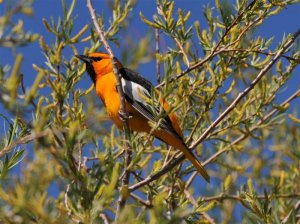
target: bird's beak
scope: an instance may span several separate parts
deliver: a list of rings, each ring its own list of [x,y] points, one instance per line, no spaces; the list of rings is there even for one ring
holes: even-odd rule
[[[82,55],[76,55],[74,56],[86,63],[90,63],[90,60],[88,56]]]

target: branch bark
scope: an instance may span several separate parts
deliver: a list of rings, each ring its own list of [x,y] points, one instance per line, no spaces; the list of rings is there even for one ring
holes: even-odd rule
[[[292,212],[297,212],[300,208],[300,201],[299,199],[295,205],[294,205],[292,209],[282,221],[281,223],[283,224],[288,223],[290,216],[294,213]]]
[[[159,33],[158,29],[155,29],[155,44],[156,60],[156,80],[159,85],[161,81],[160,68],[160,63],[157,57],[159,56],[156,56],[160,53],[159,44]]]
[[[296,39],[300,34],[300,28],[294,34],[282,47],[268,64],[261,70],[257,76],[247,88],[236,97],[236,98],[218,118],[208,127],[198,140],[197,140],[190,146],[191,150],[202,142],[226,116],[230,113],[241,100],[250,92],[261,79],[269,70],[274,64],[288,49],[294,43]],[[184,155],[180,154],[178,158],[174,162],[167,164],[164,168],[153,175],[150,175],[143,180],[129,187],[129,191],[133,191],[157,179],[172,169],[180,163],[185,159]],[[225,152],[229,150],[230,146],[235,143],[245,139],[247,136],[243,135],[237,139],[230,145],[223,150],[220,151],[215,154],[214,157],[207,160],[202,164],[205,165],[211,162],[220,155]],[[274,113],[269,113],[271,117]],[[294,97],[298,97],[297,93]]]
[[[48,136],[50,133],[51,132],[47,129],[39,133],[37,133],[33,132],[18,139],[16,141],[9,145],[3,148],[0,152],[0,158],[4,156],[4,155],[8,153],[15,147],[21,144],[25,144],[31,141]]]
[[[123,122],[123,126],[125,134],[125,152],[124,165],[125,167],[124,172],[121,183],[121,188],[126,187],[124,188],[128,187],[129,180],[130,176],[130,172],[128,169],[128,167],[131,161],[131,147],[129,141],[130,143],[130,132],[128,124],[128,118],[129,118],[128,114],[126,110],[125,98],[121,83],[121,74],[118,69],[117,60],[112,51],[105,37],[105,35],[103,31],[100,27],[98,23],[96,18],[95,11],[92,5],[91,0],[87,0],[87,6],[89,10],[94,26],[104,46],[111,58],[113,65],[113,71],[116,76],[117,80],[117,86],[116,86],[118,91],[121,103],[120,108],[120,117]],[[127,197],[122,194],[120,194],[117,205],[117,209],[116,220],[122,208],[125,205]]]
[[[237,194],[238,195],[234,195],[224,194],[222,192],[222,194],[214,196],[206,197],[202,198],[201,201],[202,202],[218,201],[220,202],[226,200],[235,200],[239,201],[243,200],[242,196]],[[291,199],[300,198],[300,194],[279,194],[277,195],[268,195],[268,198],[270,198],[272,197],[277,199],[282,198],[289,198]],[[262,200],[266,198],[266,196],[264,195],[259,195],[255,197],[257,198],[255,199]]]
[[[217,55],[223,52],[224,49],[218,49],[225,38],[229,33],[230,31],[239,21],[248,10],[251,9],[257,0],[252,0],[245,8],[234,20],[226,29],[224,33],[216,45],[212,50],[208,56],[207,56],[202,60],[198,62],[191,66],[188,66],[188,68],[175,77],[175,81],[176,80],[182,77],[197,68],[200,67],[207,62],[213,58]],[[259,16],[258,18],[251,22],[246,28],[243,32],[242,32],[234,43],[235,43],[240,40],[240,39],[246,32],[248,30],[256,23],[261,19]],[[165,85],[165,81],[163,81],[156,86],[158,89],[164,85]]]
[[[290,40],[286,42],[273,58],[260,72],[257,76],[246,89],[237,96],[237,97],[230,105],[206,130],[200,137],[200,138],[193,143],[190,147],[193,148],[200,144],[208,135],[211,131],[213,131],[216,126],[229,114],[244,97],[252,90],[261,79],[269,70],[287,49],[293,44],[296,39],[300,34],[300,28],[293,36]]]

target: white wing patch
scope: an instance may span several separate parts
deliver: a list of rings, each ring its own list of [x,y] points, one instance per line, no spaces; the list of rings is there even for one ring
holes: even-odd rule
[[[151,122],[157,122],[157,116],[161,115],[160,109],[161,111],[161,106],[159,102],[159,100],[152,99],[151,94],[146,88],[139,84],[122,78],[121,81],[125,97],[132,105],[135,109]],[[161,128],[178,138],[181,138],[173,127],[171,122],[168,117],[166,113],[166,117],[160,122],[162,123],[158,126]]]
[[[151,100],[151,96],[148,90],[142,86],[138,84],[128,80],[123,79],[121,79],[123,91],[134,101],[138,101],[140,103],[144,104],[145,100],[145,98],[148,98],[150,100]]]

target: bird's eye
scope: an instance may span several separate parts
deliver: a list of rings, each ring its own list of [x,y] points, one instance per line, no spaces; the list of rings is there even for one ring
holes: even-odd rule
[[[103,58],[99,57],[92,57],[91,59],[94,61],[99,61]]]

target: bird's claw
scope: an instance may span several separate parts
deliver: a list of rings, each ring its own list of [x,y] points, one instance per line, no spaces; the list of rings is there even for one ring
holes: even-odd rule
[[[125,113],[122,111],[117,112],[119,113],[119,116],[122,121],[124,121],[132,118],[132,115],[128,114],[130,113]]]

